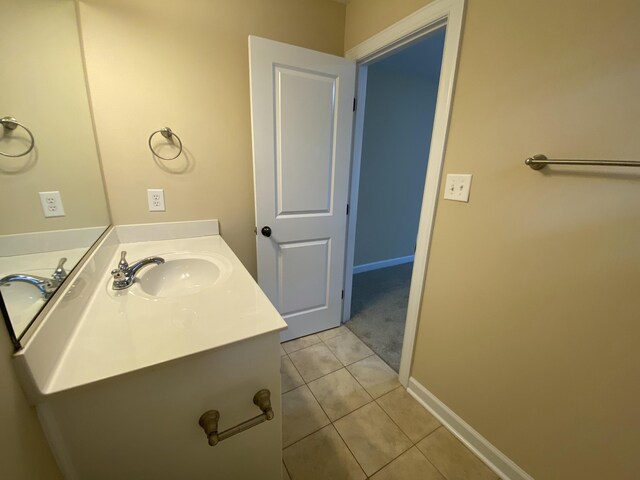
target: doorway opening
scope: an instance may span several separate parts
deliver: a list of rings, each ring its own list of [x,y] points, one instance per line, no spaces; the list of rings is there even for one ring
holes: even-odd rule
[[[415,251],[434,121],[446,30],[445,25],[422,36],[415,41],[359,67],[359,102],[364,111],[361,130],[356,125],[356,135],[361,135],[359,172],[353,172],[352,197],[357,193],[357,207],[348,222],[355,224],[355,235],[351,236],[349,247],[353,249],[352,266],[352,287],[350,293],[350,311],[345,311],[346,326],[354,333],[393,369],[399,371]]]

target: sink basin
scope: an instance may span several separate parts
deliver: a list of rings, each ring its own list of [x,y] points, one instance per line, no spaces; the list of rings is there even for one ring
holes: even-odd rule
[[[0,285],[0,289],[16,335],[20,336],[33,319],[45,304],[45,300],[39,290],[32,285],[22,282],[12,282],[9,284]],[[38,270],[26,270],[19,272],[28,275],[33,275],[46,276],[51,273],[49,270],[42,269]],[[4,272],[0,278],[5,276]]]
[[[145,267],[138,275],[133,286],[129,289],[133,294],[154,298],[182,297],[195,294],[205,289],[209,288],[222,281],[230,274],[231,266],[226,259],[200,256],[196,257],[183,254],[170,254],[168,255],[159,255],[166,259],[164,264]]]

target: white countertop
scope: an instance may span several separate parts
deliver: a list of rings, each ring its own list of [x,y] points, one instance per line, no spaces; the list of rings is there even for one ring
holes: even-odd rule
[[[110,268],[102,272],[97,288],[90,297],[79,322],[64,349],[42,394],[51,394],[201,352],[222,347],[263,334],[280,331],[286,328],[285,322],[235,255],[219,235],[210,235],[201,237],[120,244],[110,263],[112,269],[117,266],[120,250],[126,250],[129,263],[148,256],[160,256],[181,253],[225,258],[231,266],[230,274],[214,285],[188,296],[161,298],[146,298],[134,292],[136,285],[116,294],[111,289]]]

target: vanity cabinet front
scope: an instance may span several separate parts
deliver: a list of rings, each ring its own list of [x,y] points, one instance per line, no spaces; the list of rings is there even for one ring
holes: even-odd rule
[[[196,354],[48,396],[37,408],[51,447],[66,480],[129,480],[226,479],[231,480],[254,479],[279,480],[281,476],[282,421],[281,416],[279,333],[273,332],[209,351]],[[220,413],[218,433],[262,413],[253,402],[254,394],[263,388],[270,391],[274,418],[223,440],[212,447],[198,421],[205,411],[216,410]]]

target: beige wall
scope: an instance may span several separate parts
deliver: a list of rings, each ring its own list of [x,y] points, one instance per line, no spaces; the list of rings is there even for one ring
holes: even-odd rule
[[[2,36],[10,40],[0,42],[0,56],[4,65],[0,69],[0,117],[12,116],[33,131],[36,147],[28,156],[16,158],[0,157],[0,235],[103,225],[108,225],[109,221],[88,103],[74,4],[74,0],[2,0]],[[45,218],[40,203],[38,191],[60,190],[66,217]],[[10,135],[4,135],[0,127],[0,150],[14,154],[26,150],[26,133],[19,127]]]
[[[12,345],[2,325],[0,339],[0,426],[0,464],[3,478],[15,480],[55,480],[63,478],[56,465],[48,446],[41,428],[34,408],[29,406],[17,379],[11,361]],[[0,313],[0,322],[5,323]]]
[[[344,50],[346,51],[392,24],[400,20],[431,1],[423,0],[350,0],[346,12],[344,44]]]
[[[248,65],[248,35],[252,34],[335,54],[342,54],[345,6],[328,0],[240,0],[232,2],[217,0],[194,0],[184,9],[184,2],[173,0],[80,0],[80,12],[91,96],[113,221],[118,224],[219,218],[223,236],[248,269],[255,274],[254,210]],[[165,126],[171,127],[182,139],[187,154],[172,162],[154,161],[147,145],[149,133]],[[166,200],[166,213],[147,212],[146,188],[164,188]]]
[[[636,92],[640,83],[640,3],[622,0],[611,2],[470,0],[467,11],[444,172],[474,174],[470,204],[439,201],[413,366],[412,375],[507,455],[537,479],[637,478],[640,462],[637,449],[640,444],[640,349],[640,298],[638,294],[640,258],[640,177],[638,172],[611,168],[555,168],[536,173],[523,165],[523,159],[534,153],[563,157],[640,159],[640,98]],[[383,2],[353,0],[347,8],[346,49],[395,20]],[[416,2],[393,2],[403,14]]]

